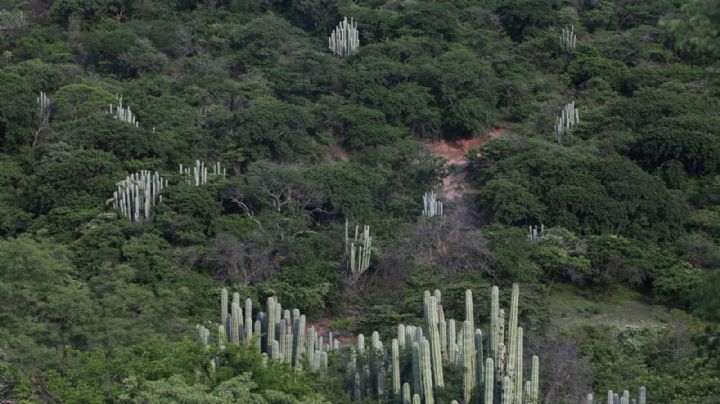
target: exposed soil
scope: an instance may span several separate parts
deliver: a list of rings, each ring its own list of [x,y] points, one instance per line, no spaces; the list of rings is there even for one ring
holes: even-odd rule
[[[466,173],[464,169],[468,162],[467,155],[472,148],[482,145],[490,139],[501,135],[507,130],[504,128],[496,128],[481,136],[475,136],[467,139],[449,140],[443,140],[428,142],[427,145],[433,155],[441,157],[447,160],[448,175],[443,180],[443,186],[444,196],[446,200],[453,200],[461,198],[464,194],[475,193],[479,190],[472,188],[465,178]]]
[[[325,160],[329,163],[334,163],[338,161],[349,161],[349,156],[346,150],[343,149],[341,145],[336,143],[332,144],[328,147],[328,150],[325,155]]]

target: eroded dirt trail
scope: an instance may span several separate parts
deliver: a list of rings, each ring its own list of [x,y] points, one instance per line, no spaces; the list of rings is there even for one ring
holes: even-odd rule
[[[451,140],[443,140],[428,142],[427,145],[433,155],[444,158],[447,162],[446,166],[448,170],[448,174],[443,180],[443,187],[444,195],[446,200],[453,200],[461,198],[464,194],[475,193],[479,190],[473,188],[466,179],[466,174],[465,167],[468,163],[467,156],[470,150],[475,147],[481,145],[491,139],[501,135],[507,130],[504,128],[497,128],[481,136],[476,136],[467,139]]]

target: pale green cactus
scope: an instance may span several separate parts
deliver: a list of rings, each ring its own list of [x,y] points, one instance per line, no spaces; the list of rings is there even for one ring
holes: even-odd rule
[[[437,199],[437,195],[431,190],[430,192],[426,192],[423,197],[423,206],[422,215],[428,217],[439,216],[443,216],[443,202],[438,200]]]
[[[531,386],[530,397],[531,403],[535,404],[539,403],[539,358],[536,354],[532,356],[531,373]]]
[[[423,395],[425,404],[434,404],[432,373],[431,364],[430,345],[427,339],[422,340],[422,357],[421,361],[422,365],[422,375]]]
[[[355,234],[353,240],[349,236],[349,223],[346,219],[345,230],[345,248],[348,259],[348,268],[353,279],[356,280],[369,268],[372,248],[372,238],[370,235],[370,227],[364,224],[362,233],[359,233],[359,226],[355,226]]]
[[[399,344],[397,339],[393,339],[391,347],[392,353],[392,388],[395,399],[400,395],[400,389],[401,383],[400,379],[399,352]]]
[[[502,387],[501,404],[512,404],[513,398],[512,386],[513,386],[509,376],[504,376],[502,380]]]
[[[354,53],[358,50],[360,45],[359,38],[359,32],[357,28],[357,23],[352,17],[349,22],[346,16],[333,31],[328,39],[328,47],[337,57],[343,57]]]
[[[253,338],[252,319],[252,301],[248,298],[245,302],[245,340],[245,344],[249,344]]]
[[[409,383],[404,383],[402,389],[402,403],[405,404],[411,404],[411,396],[410,387]]]
[[[572,25],[569,27],[565,27],[561,29],[560,44],[561,48],[566,51],[574,50],[576,46],[576,35],[574,31],[574,26]]]
[[[475,386],[475,373],[474,358],[475,354],[474,349],[474,334],[471,322],[468,320],[464,321],[462,335],[463,336],[462,343],[463,344],[462,351],[464,378],[463,377],[464,399],[466,403],[470,400],[472,390]]]
[[[189,185],[198,186],[204,185],[208,182],[209,174],[215,177],[221,177],[225,178],[226,174],[226,169],[221,167],[221,162],[215,162],[210,165],[212,167],[212,171],[208,172],[208,164],[203,161],[196,160],[193,167],[183,167],[182,163],[179,166],[179,174],[184,177],[184,182]]]
[[[125,179],[117,183],[112,199],[114,208],[120,210],[122,215],[132,221],[137,222],[150,218],[150,213],[151,207],[156,205],[162,201],[162,191],[167,185],[167,181],[157,172],[151,172],[147,170],[141,170],[141,171],[128,175]]]
[[[484,396],[484,404],[492,404],[494,401],[494,372],[492,371],[494,368],[494,362],[492,358],[487,358],[485,366],[485,376],[484,389],[485,387]]]

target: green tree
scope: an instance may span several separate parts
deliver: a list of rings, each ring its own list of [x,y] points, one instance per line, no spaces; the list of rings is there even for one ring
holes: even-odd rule
[[[46,242],[39,243],[28,238],[0,240],[0,259],[3,264],[0,268],[0,278],[4,280],[0,285],[0,303],[4,308],[0,315],[2,322],[0,329],[0,337],[10,349],[4,350],[9,359],[22,363],[45,364],[55,363],[61,358],[57,348],[66,344],[84,345],[88,338],[88,325],[96,315],[88,287],[78,279],[69,259],[67,250],[60,246]]]
[[[3,72],[0,72],[0,144],[5,151],[13,151],[22,146],[29,146],[32,142],[32,133],[30,129],[34,122],[34,112],[36,111],[35,96],[32,92],[31,88],[25,79],[17,75]]]
[[[103,89],[91,84],[84,83],[82,84],[70,84],[62,87],[57,91],[52,100],[56,108],[52,118],[59,121],[76,120],[86,117],[91,114],[104,112],[109,109],[110,104],[117,105],[117,98]]]

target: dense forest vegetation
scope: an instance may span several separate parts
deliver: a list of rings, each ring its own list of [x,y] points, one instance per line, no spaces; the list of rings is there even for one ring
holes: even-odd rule
[[[500,285],[500,305],[510,308],[512,283],[522,287],[522,299],[513,312],[524,330],[526,373],[537,354],[540,366],[538,403],[579,403],[591,392],[600,403],[608,389],[633,393],[645,385],[649,403],[720,403],[720,1],[709,0],[0,0],[0,402],[267,403],[396,402],[391,394],[356,395],[344,368],[357,334],[377,331],[388,349],[399,323],[422,325],[424,290],[441,291],[444,313],[460,318],[469,310],[462,304],[466,289],[474,294],[474,320],[483,330],[498,317],[489,304],[493,285]],[[317,329],[331,330],[341,345],[319,372],[265,359],[254,345],[203,346],[195,325],[205,324],[217,340],[218,303],[223,287],[251,301],[260,312],[275,296],[285,309],[299,309]],[[480,138],[464,166],[448,166],[427,144]],[[328,49],[328,37],[345,16],[357,24],[359,47],[341,56]],[[450,364],[434,402],[463,401],[463,374]],[[466,178],[460,197],[448,198],[442,180],[459,172]],[[423,215],[423,195],[434,190],[443,202],[443,214]],[[348,226],[351,237],[357,224],[366,255],[349,258]],[[153,194],[138,205],[136,173],[145,172]],[[363,225],[368,225],[372,243],[364,239]]]

